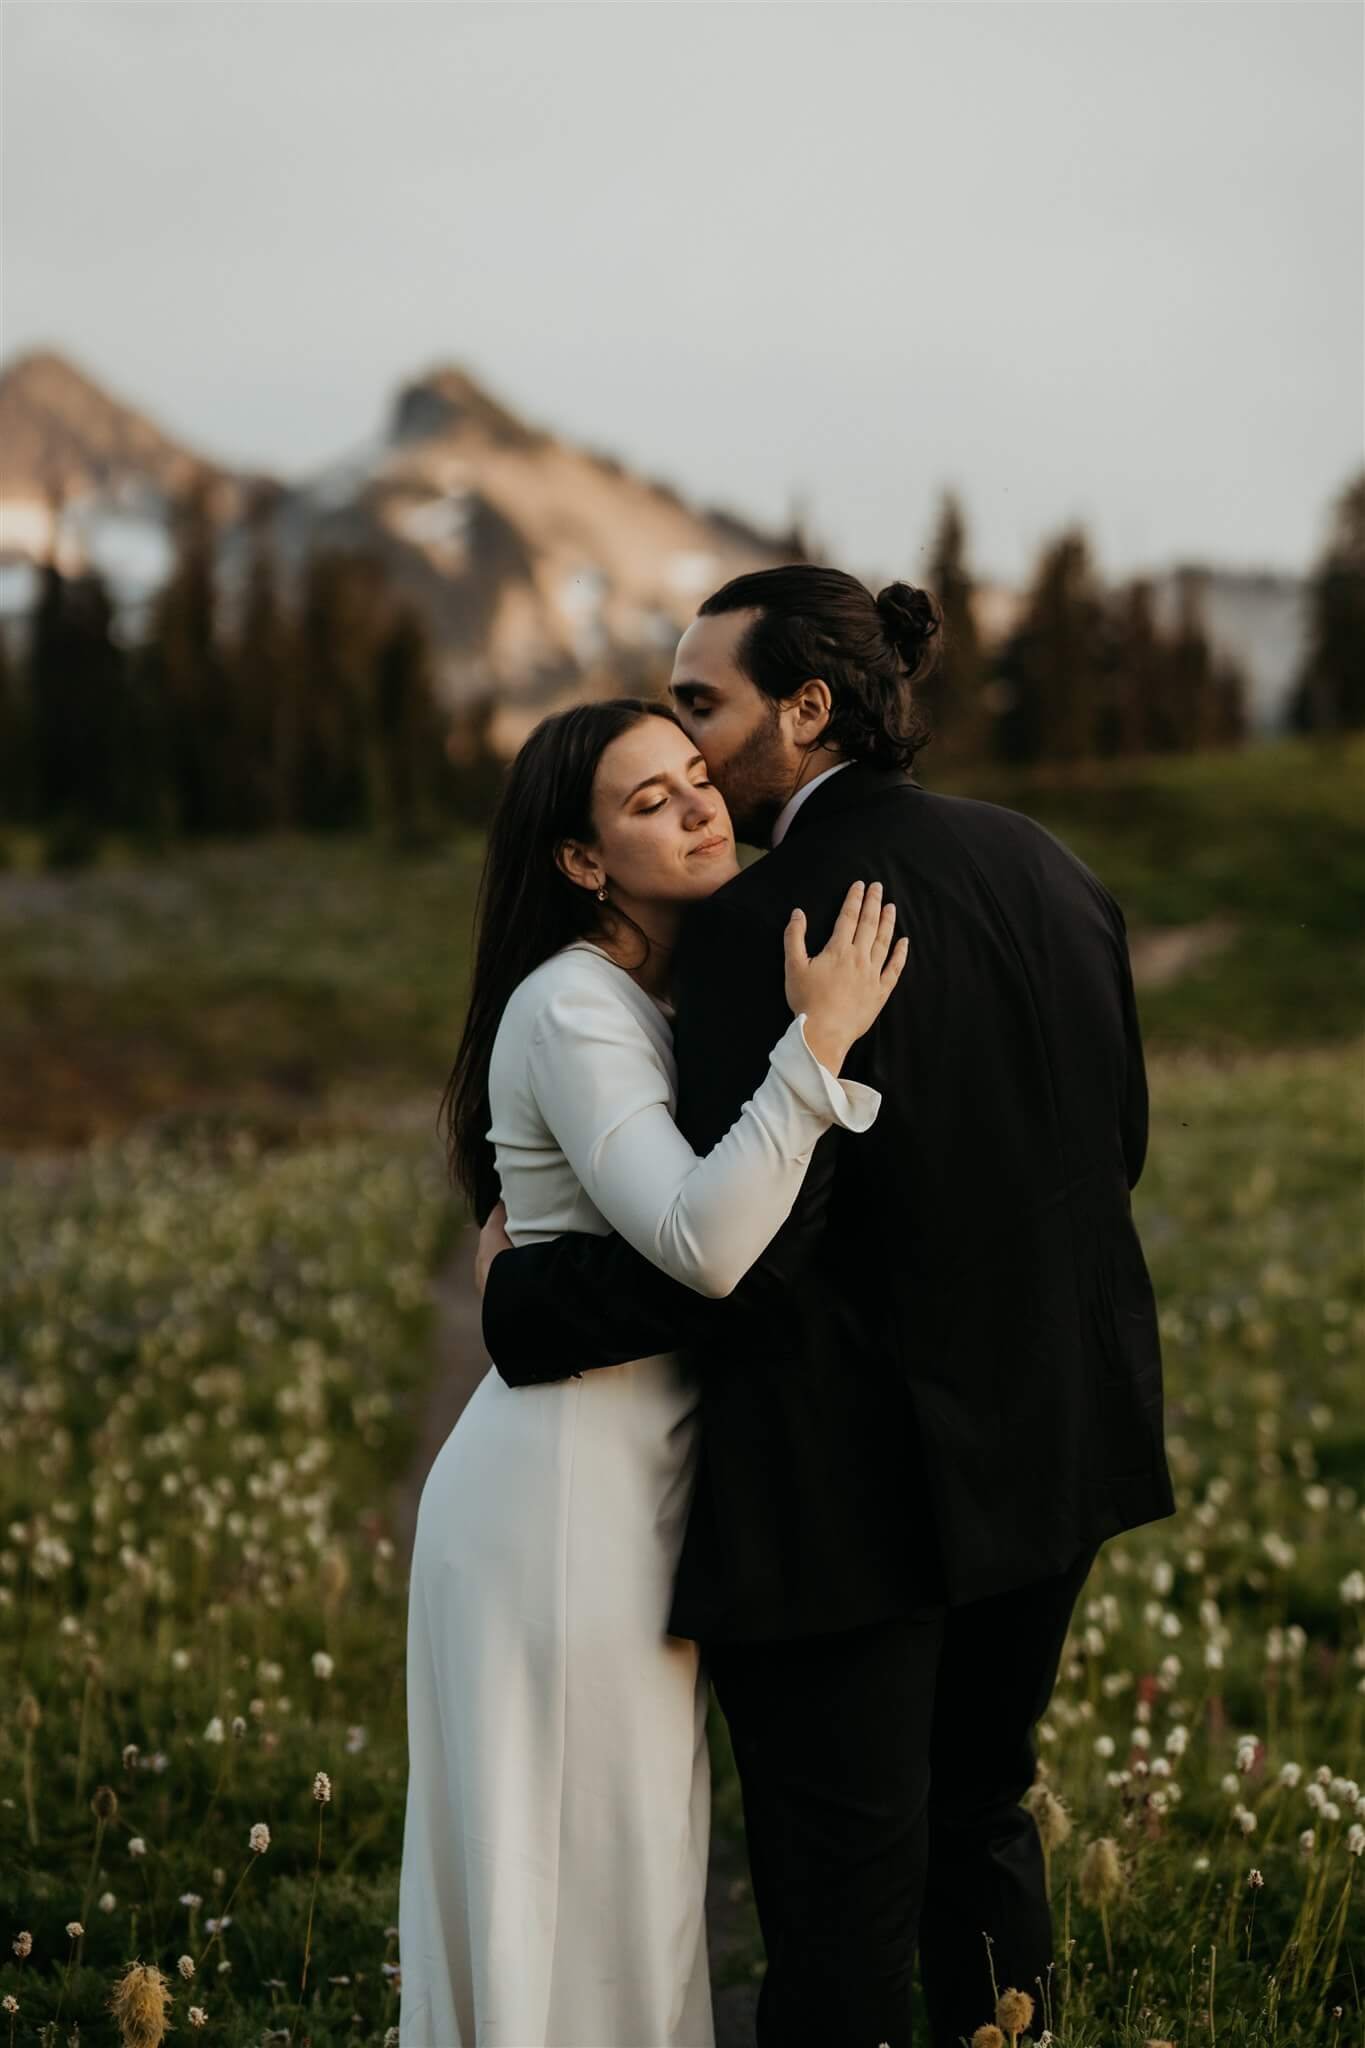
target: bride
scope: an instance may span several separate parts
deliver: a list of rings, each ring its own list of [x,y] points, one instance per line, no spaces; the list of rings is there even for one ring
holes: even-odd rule
[[[488,1371],[435,1460],[420,1500],[410,1584],[407,1661],[409,1768],[400,1885],[401,2043],[407,2048],[709,2048],[713,2038],[703,1913],[710,1813],[705,1687],[696,1644],[664,1633],[695,1455],[696,1392],[670,1353],[556,1384],[511,1389]],[[683,911],[739,872],[729,817],[696,749],[664,705],[616,699],[545,719],[517,755],[490,835],[469,1014],[446,1096],[452,1163],[481,1220],[502,1195],[514,1244],[574,1231],[617,1232],[658,1267],[705,1296],[729,1294],[790,1213],[818,1138],[831,1126],[867,1130],[881,1105],[877,1091],[836,1078],[853,1042],[871,1026],[903,969],[906,951],[876,884],[851,890],[828,946],[808,959],[799,910],[786,931],[786,990],[794,1020],[773,1049],[768,1073],[721,1142],[699,1159],[676,1128],[668,961]]]

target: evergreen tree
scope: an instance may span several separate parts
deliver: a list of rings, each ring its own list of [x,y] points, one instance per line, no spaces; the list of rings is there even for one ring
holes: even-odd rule
[[[1096,749],[1103,681],[1110,656],[1103,602],[1082,530],[1068,529],[1044,551],[1022,618],[997,655],[995,673],[1001,710],[996,729],[998,750],[1006,760],[1072,762],[1088,758]]]
[[[1246,676],[1240,665],[1227,656],[1221,656],[1215,659],[1212,682],[1211,732],[1213,745],[1225,747],[1234,747],[1243,744],[1248,734],[1248,685]]]
[[[419,614],[407,604],[399,607],[378,646],[374,664],[370,751],[371,773],[370,815],[396,845],[417,845],[435,822],[444,730],[432,693],[427,636]]]
[[[123,785],[126,661],[113,635],[113,607],[102,579],[93,572],[67,579],[50,559],[42,568],[29,636],[26,689],[33,807],[66,858],[85,857],[100,830],[125,822]]]
[[[213,526],[208,485],[201,480],[190,488],[175,513],[176,558],[172,573],[154,605],[146,674],[160,701],[178,827],[191,834],[224,830],[236,823],[236,793],[240,771],[228,678],[217,642]]]
[[[1290,704],[1290,724],[1302,731],[1358,729],[1365,725],[1365,475],[1364,471],[1350,482],[1336,502],[1328,541],[1312,575],[1308,592],[1309,648]]]
[[[1151,723],[1163,684],[1164,651],[1155,620],[1153,587],[1149,578],[1135,577],[1116,593],[1112,607],[1114,656],[1110,669],[1110,684],[1101,713],[1098,749],[1102,754],[1133,756],[1146,752],[1153,745]]]
[[[373,776],[368,772],[367,753],[372,743],[374,669],[388,614],[380,567],[372,558],[358,553],[330,550],[312,556],[305,571],[299,626],[300,654],[295,729],[290,741],[291,813],[304,827],[332,830],[360,827],[370,822]]]
[[[938,744],[951,759],[973,759],[985,749],[989,728],[986,692],[986,667],[973,614],[973,581],[967,563],[965,518],[955,493],[944,493],[932,551],[929,579],[942,611],[942,652],[938,662],[919,688],[920,699],[933,720]]]
[[[508,764],[492,745],[492,730],[496,707],[494,699],[487,696],[456,714],[443,738],[440,786],[443,810],[464,824],[482,830],[490,823],[505,781]]]
[[[248,560],[240,613],[228,660],[241,771],[240,822],[250,830],[293,823],[290,805],[289,736],[297,715],[298,657],[282,600],[271,523],[280,491],[273,485],[257,490],[248,508]]]
[[[33,823],[38,815],[32,705],[24,663],[13,654],[6,633],[0,628],[0,819],[14,823]]]
[[[1219,727],[1219,689],[1215,673],[1215,661],[1204,626],[1202,603],[1205,577],[1202,571],[1187,569],[1178,573],[1176,626],[1165,653],[1163,684],[1164,714],[1162,736],[1171,750],[1190,751],[1215,746]]]

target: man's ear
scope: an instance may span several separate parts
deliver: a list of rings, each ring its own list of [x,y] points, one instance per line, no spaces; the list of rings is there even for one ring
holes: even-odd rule
[[[560,843],[555,852],[556,864],[569,880],[578,886],[594,891],[603,879],[597,857],[576,841],[566,840]]]
[[[832,694],[827,683],[821,677],[806,679],[792,701],[796,715],[795,736],[805,745],[818,739],[828,726],[832,712]]]

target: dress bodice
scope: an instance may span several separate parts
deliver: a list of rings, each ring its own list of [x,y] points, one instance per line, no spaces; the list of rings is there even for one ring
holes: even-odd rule
[[[562,1003],[591,1002],[603,992],[629,1010],[657,1068],[672,1112],[677,1094],[670,1014],[603,951],[588,941],[576,941],[545,961],[519,984],[506,1006],[493,1046],[489,1082],[491,1121],[488,1137],[493,1142],[512,1243],[521,1245],[572,1231],[606,1235],[612,1227],[593,1203],[557,1141],[532,1084],[528,1050],[553,998]],[[593,1047],[585,1046],[580,1057],[593,1059]]]

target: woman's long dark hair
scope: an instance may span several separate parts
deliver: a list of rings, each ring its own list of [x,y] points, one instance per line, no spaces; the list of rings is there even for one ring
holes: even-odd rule
[[[593,843],[592,796],[596,771],[607,746],[647,716],[678,722],[668,706],[634,697],[581,705],[543,720],[526,740],[512,764],[491,827],[475,912],[475,962],[464,1030],[443,1098],[449,1177],[465,1189],[481,1225],[500,1198],[494,1151],[486,1136],[490,1124],[489,1069],[493,1044],[509,995],[531,971],[564,946],[601,928],[601,908],[591,891],[572,882],[559,867],[555,853],[564,840]]]

